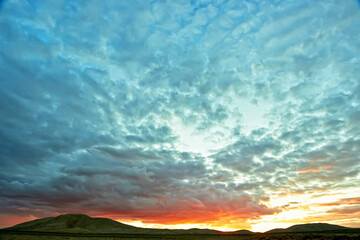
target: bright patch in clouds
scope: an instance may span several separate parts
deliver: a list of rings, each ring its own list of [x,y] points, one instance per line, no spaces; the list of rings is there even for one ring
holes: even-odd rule
[[[359,228],[360,144],[360,59],[358,23],[360,19],[360,5],[356,0],[333,1],[140,1],[8,1],[0,3],[0,151],[0,227],[6,227],[25,220],[71,212],[108,217],[139,226],[179,228],[251,229],[257,231],[309,222],[326,222]]]

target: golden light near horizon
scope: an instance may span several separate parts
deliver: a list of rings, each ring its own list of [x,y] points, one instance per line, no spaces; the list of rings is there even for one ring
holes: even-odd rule
[[[119,222],[128,224],[134,226],[144,228],[166,229],[212,229],[226,232],[230,232],[238,230],[239,229],[223,226],[225,227],[215,227],[215,228],[210,224],[159,224],[143,223],[140,221],[131,221],[121,220],[120,218]]]
[[[269,201],[263,202],[270,207],[279,207],[284,209],[280,213],[272,215],[263,216],[259,219],[251,221],[252,230],[255,231],[264,232],[276,228],[286,228],[298,223],[304,223],[325,222],[335,224],[339,224],[340,221],[345,226],[353,226],[351,221],[348,222],[342,221],[340,217],[336,217],[331,212],[335,207],[353,206],[360,203],[360,195],[359,197],[360,188],[357,187],[353,188],[349,188],[346,192],[333,190],[323,194],[300,194],[284,196],[273,196]]]
[[[255,232],[265,232],[277,228],[287,228],[296,224],[303,223],[308,223],[325,222],[333,224],[341,224],[345,226],[354,227],[354,223],[358,223],[359,217],[349,221],[339,219],[327,212],[333,209],[333,205],[338,206],[350,206],[360,203],[360,196],[356,193],[360,192],[360,188],[350,188],[347,193],[333,191],[330,193],[324,195],[316,196],[316,194],[302,194],[283,196],[276,196],[265,202],[269,207],[278,208],[282,208],[281,212],[270,215],[263,216],[258,219],[250,220],[245,224],[241,221],[236,221],[236,220],[213,223],[195,224],[159,224],[143,223],[140,221],[127,221],[125,222],[135,226],[165,229],[190,229],[194,228],[205,229],[213,229],[226,232],[230,232],[244,229],[248,229]]]

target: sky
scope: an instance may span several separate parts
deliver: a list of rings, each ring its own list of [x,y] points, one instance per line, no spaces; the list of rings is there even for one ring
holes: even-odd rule
[[[302,223],[323,222],[360,228],[360,2],[353,0],[274,0],[270,1],[250,0],[109,0],[105,1],[95,0],[7,0],[0,3],[0,227],[7,227],[24,221],[67,213],[84,213],[94,217],[106,217],[137,226],[163,228],[209,228],[223,230],[246,229],[260,231]]]

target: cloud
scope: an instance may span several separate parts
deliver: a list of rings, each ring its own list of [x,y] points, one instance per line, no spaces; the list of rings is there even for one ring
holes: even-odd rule
[[[359,107],[360,101],[358,31],[354,30],[359,17],[357,2],[348,0],[340,6],[334,2],[289,2],[185,1],[179,2],[155,1],[151,2],[135,1],[131,3],[111,1],[100,4],[96,1],[79,2],[59,1],[55,3],[10,1],[0,2],[1,51],[0,56],[0,115],[0,161],[2,169],[0,173],[1,212],[11,215],[39,217],[67,211],[85,211],[97,216],[104,215],[153,223],[201,223],[240,219],[244,221],[279,212],[278,208],[262,203],[272,197],[293,193],[308,194],[344,191],[359,185]],[[189,212],[214,218],[189,217]]]
[[[360,207],[358,206],[352,206],[350,207],[346,207],[335,209],[329,210],[328,213],[342,214],[346,215],[344,214],[352,214],[350,215],[360,212]]]
[[[31,211],[44,205],[48,211],[63,212],[74,211],[78,212],[86,211],[93,215],[106,215],[115,218],[137,220],[141,219],[145,223],[200,223],[206,221],[205,214],[213,215],[208,221],[215,222],[221,219],[220,212],[230,219],[247,219],[250,214],[254,218],[264,214],[271,214],[276,211],[256,202],[251,196],[241,192],[241,188],[224,183],[225,178],[212,176],[218,172],[211,173],[207,171],[206,166],[198,158],[186,153],[165,153],[169,158],[150,158],[146,155],[135,155],[133,150],[123,155],[132,157],[125,160],[116,155],[110,160],[103,150],[96,149],[91,153],[83,153],[70,161],[76,161],[75,167],[65,166],[57,170],[52,174],[24,186],[14,182],[2,182],[1,189],[5,194],[1,197],[6,200],[11,199],[18,199],[18,202],[7,202],[3,206],[5,212],[19,213],[24,212],[38,216],[42,214]],[[85,158],[87,166],[81,166]],[[26,202],[26,209],[22,206],[21,202]]]
[[[339,200],[335,202],[333,202],[318,204],[321,206],[337,206],[346,204],[351,205],[355,204],[355,205],[360,203],[360,198],[358,197],[354,198],[344,198]]]

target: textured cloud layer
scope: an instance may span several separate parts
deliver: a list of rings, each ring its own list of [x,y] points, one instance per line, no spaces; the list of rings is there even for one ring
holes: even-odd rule
[[[360,9],[357,1],[241,1],[0,1],[0,174],[0,227],[15,223],[14,217],[32,218],[67,212],[83,212],[96,216],[106,216],[123,220],[165,224],[206,224],[211,227],[248,227],[268,217],[279,216],[289,211],[313,206],[318,208],[305,214],[303,219],[328,219],[350,225],[359,220],[355,215],[359,212],[357,190],[360,185],[360,68],[360,32],[357,25],[360,20]],[[290,195],[306,196],[307,202],[293,204],[289,201],[275,204],[274,199]],[[334,198],[316,202],[320,195]]]

